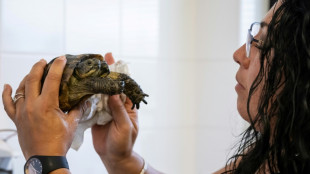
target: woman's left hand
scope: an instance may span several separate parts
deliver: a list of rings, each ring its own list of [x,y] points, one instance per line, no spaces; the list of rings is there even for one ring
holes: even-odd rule
[[[26,159],[34,155],[59,156],[65,156],[71,145],[79,120],[87,106],[85,102],[82,102],[68,113],[64,113],[59,107],[59,89],[62,75],[66,62],[66,58],[63,55],[55,60],[50,69],[44,83],[43,87],[41,92],[41,79],[46,65],[46,61],[42,60],[36,63],[32,68],[29,74],[23,79],[18,88],[15,95],[20,98],[14,103],[11,96],[12,94],[12,89],[10,85],[5,85],[2,96],[5,111],[15,124],[17,128],[19,142],[24,155]]]

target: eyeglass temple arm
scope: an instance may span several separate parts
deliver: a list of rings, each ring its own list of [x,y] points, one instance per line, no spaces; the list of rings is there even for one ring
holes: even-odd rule
[[[251,42],[251,45],[253,41],[254,42],[258,43],[258,45],[262,45],[263,43],[263,41],[262,40],[258,40],[254,38],[253,38]]]

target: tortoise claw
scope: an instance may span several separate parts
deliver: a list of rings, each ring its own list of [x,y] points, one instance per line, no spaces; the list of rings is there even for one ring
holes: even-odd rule
[[[149,96],[150,95],[143,93],[138,94],[140,93],[136,94],[138,95],[133,95],[129,96],[129,99],[132,101],[133,105],[131,109],[134,109],[136,107],[138,110],[140,107],[140,105],[141,101],[146,104],[147,104],[147,102],[144,98]]]
[[[147,100],[146,102],[143,98],[142,102],[143,100],[143,103],[147,104]]]
[[[131,109],[132,110],[136,107],[138,110],[140,107],[139,103],[135,103],[135,105],[134,103]]]

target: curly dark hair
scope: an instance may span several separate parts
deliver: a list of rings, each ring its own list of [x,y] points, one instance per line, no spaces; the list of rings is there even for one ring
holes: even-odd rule
[[[261,53],[260,62],[260,70],[250,89],[249,96],[247,103],[247,110],[251,124],[243,134],[235,155],[228,160],[227,164],[232,163],[232,169],[223,173],[238,174],[245,174],[264,173],[268,171],[272,174],[278,173],[285,174],[299,174],[310,173],[310,0],[282,0],[280,7],[275,11],[271,21],[268,26],[267,35],[263,45],[259,48]],[[261,82],[263,87],[258,106],[258,114],[252,118],[249,111],[251,97]],[[261,130],[259,132],[255,129],[255,125],[260,125]],[[239,163],[236,162],[241,159]]]

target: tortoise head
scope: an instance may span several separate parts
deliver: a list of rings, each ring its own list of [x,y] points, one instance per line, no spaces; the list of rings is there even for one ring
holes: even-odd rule
[[[63,73],[62,82],[63,83],[64,83],[68,82],[71,76],[73,75],[77,77],[79,79],[84,78],[90,76],[95,76],[99,74],[99,76],[104,76],[109,74],[109,68],[107,64],[103,59],[103,56],[99,54],[86,54],[74,55],[66,54],[67,63]],[[53,62],[57,57],[55,58],[49,62],[45,68],[44,73],[42,79],[42,87],[44,82],[50,68]]]
[[[78,79],[80,79],[88,77],[92,77],[107,76],[110,72],[108,65],[105,61],[101,60],[96,57],[91,57],[94,55],[88,55],[81,59],[81,60],[76,66],[74,70],[74,76]]]

